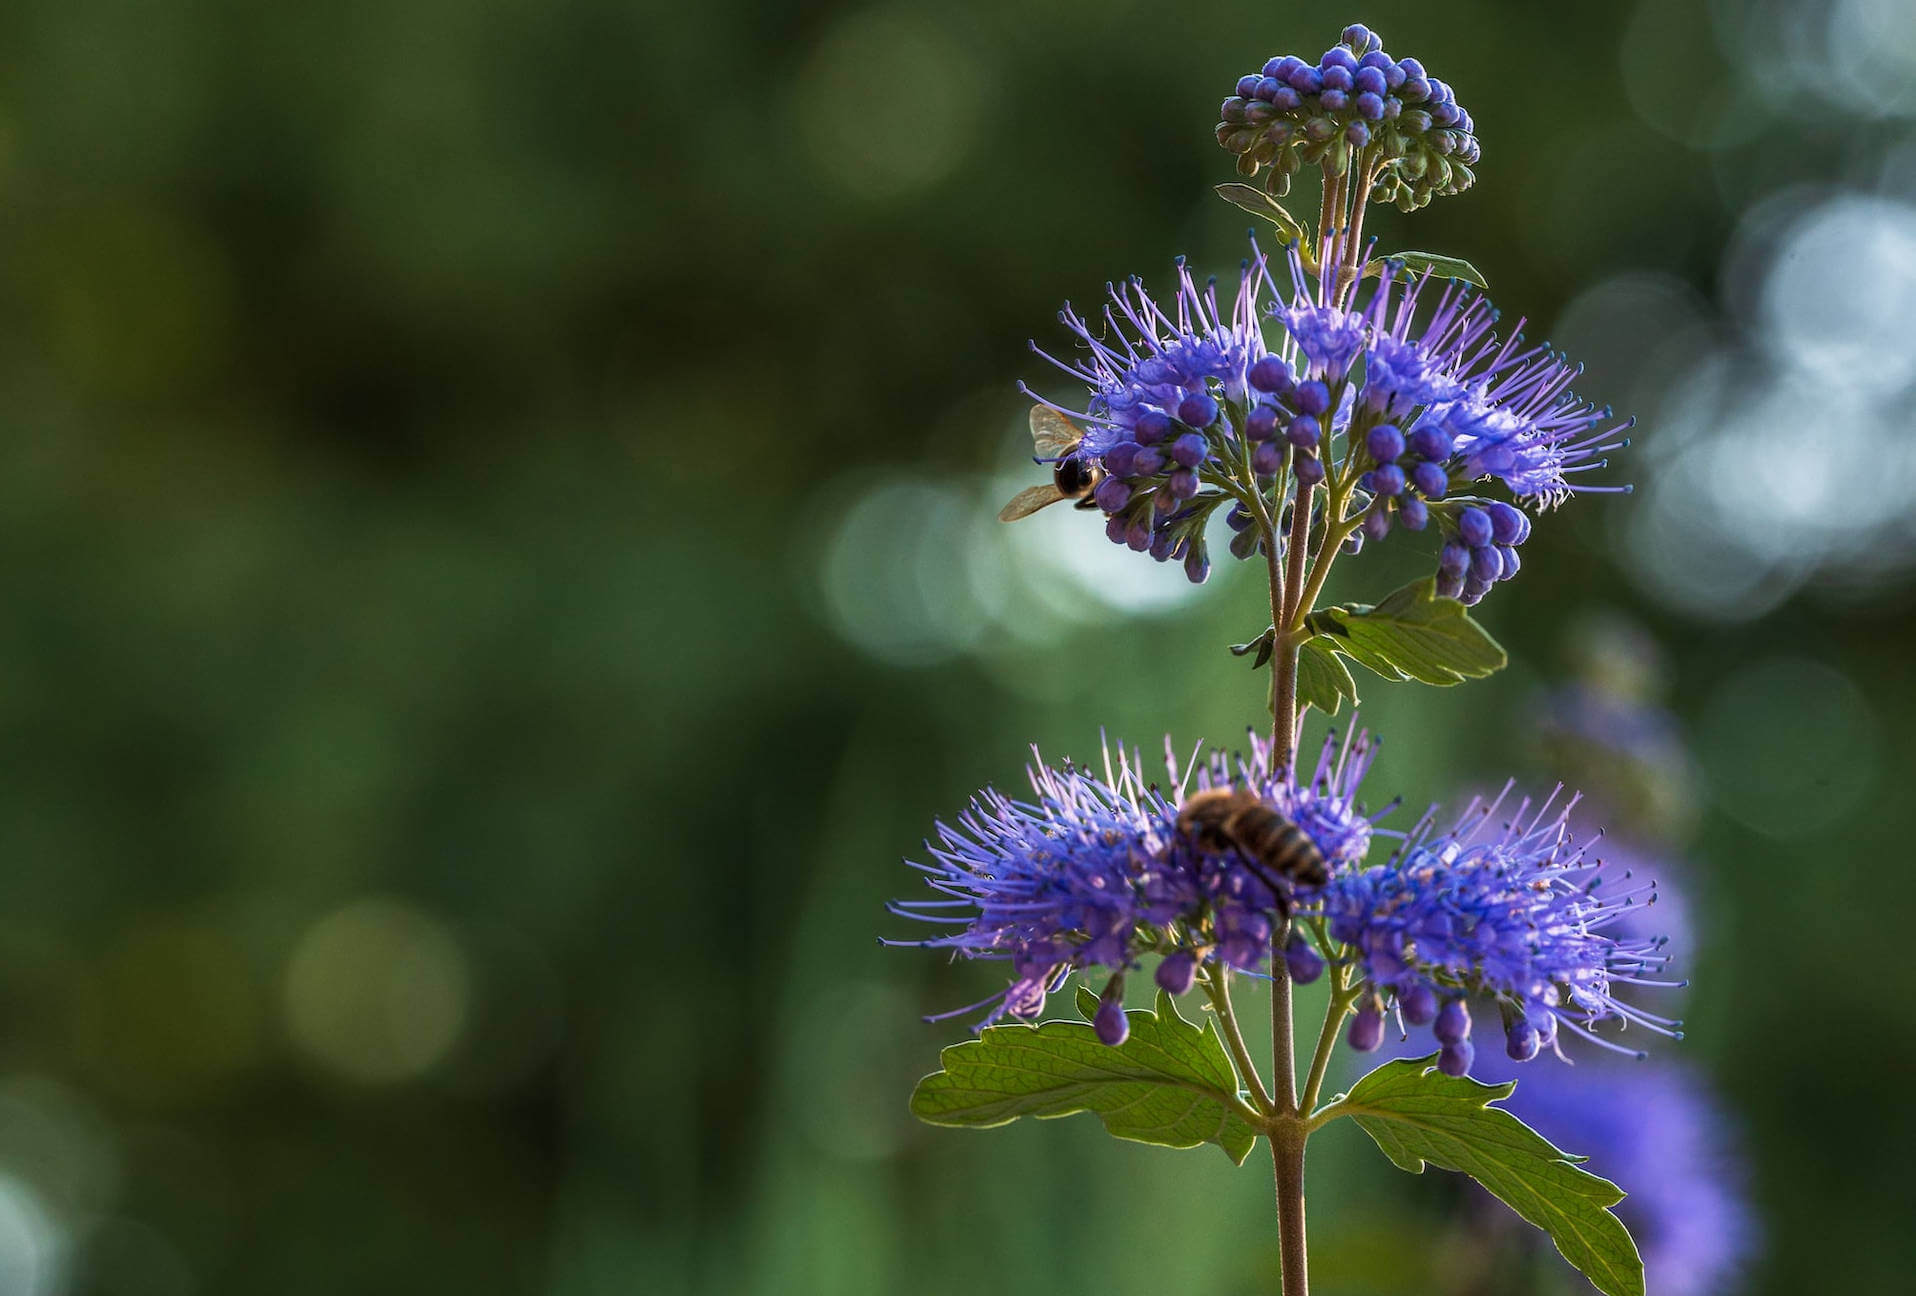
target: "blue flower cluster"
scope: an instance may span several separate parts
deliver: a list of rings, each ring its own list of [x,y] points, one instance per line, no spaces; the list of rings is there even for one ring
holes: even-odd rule
[[[937,899],[896,902],[894,914],[956,929],[925,940],[899,942],[1012,963],[1009,986],[959,1013],[986,1009],[982,1024],[1034,1016],[1071,973],[1108,969],[1097,1027],[1106,1043],[1121,1043],[1127,1029],[1121,1007],[1124,974],[1157,954],[1156,983],[1173,995],[1187,992],[1204,962],[1256,972],[1268,957],[1279,916],[1319,919],[1340,947],[1321,952],[1296,930],[1284,951],[1287,975],[1304,984],[1322,975],[1326,954],[1352,962],[1368,992],[1349,1034],[1357,1049],[1378,1048],[1391,1009],[1412,1025],[1433,1025],[1447,1073],[1463,1075],[1474,1060],[1467,996],[1488,996],[1503,1013],[1508,1055],[1522,1061],[1556,1046],[1560,1026],[1616,1050],[1592,1028],[1613,1019],[1673,1034],[1673,1024],[1617,997],[1622,985],[1667,985],[1647,978],[1665,965],[1661,942],[1610,929],[1654,898],[1653,888],[1611,889],[1567,835],[1567,810],[1521,807],[1502,833],[1480,836],[1500,804],[1474,804],[1449,832],[1433,832],[1428,816],[1385,864],[1364,867],[1377,828],[1356,798],[1375,751],[1370,738],[1353,727],[1339,740],[1328,737],[1309,781],[1273,764],[1271,744],[1253,735],[1248,753],[1180,764],[1166,743],[1171,793],[1143,784],[1136,756],[1106,754],[1104,774],[1036,763],[1029,770],[1035,800],[1017,802],[987,789],[953,825],[940,824],[923,871]],[[1314,891],[1290,887],[1234,848],[1180,830],[1179,809],[1192,796],[1220,787],[1248,794],[1304,831],[1329,866],[1328,884]]]
[[[1363,527],[1371,539],[1382,539],[1394,522],[1422,531],[1434,515],[1449,540],[1439,552],[1439,592],[1474,604],[1495,582],[1513,577],[1521,566],[1515,549],[1530,535],[1530,517],[1510,504],[1448,495],[1454,483],[1488,480],[1500,483],[1518,499],[1541,509],[1562,502],[1575,492],[1623,489],[1583,485],[1574,477],[1607,464],[1602,456],[1629,443],[1616,437],[1629,422],[1598,432],[1610,412],[1591,408],[1568,389],[1581,370],[1546,348],[1524,349],[1521,331],[1502,341],[1493,332],[1498,316],[1485,297],[1459,281],[1447,281],[1426,315],[1422,310],[1433,276],[1405,277],[1397,263],[1387,264],[1366,306],[1342,311],[1307,288],[1298,254],[1293,250],[1293,300],[1272,310],[1292,328],[1305,317],[1319,334],[1337,329],[1339,319],[1362,318],[1368,326],[1363,362],[1326,375],[1354,388],[1357,413],[1350,432],[1362,438],[1355,451],[1368,466],[1358,485],[1371,496]]]
[[[1326,163],[1340,176],[1359,160],[1375,201],[1393,202],[1407,212],[1427,204],[1435,195],[1460,193],[1471,185],[1480,152],[1471,118],[1446,83],[1430,76],[1416,58],[1395,59],[1383,50],[1380,36],[1355,23],[1314,64],[1291,54],[1271,58],[1260,70],[1239,78],[1233,94],[1222,102],[1216,136],[1220,144],[1238,157],[1238,172],[1248,177],[1270,167],[1268,186],[1280,195],[1288,190],[1290,177],[1304,165]]]
[[[1507,1055],[1522,1062],[1556,1046],[1560,1026],[1615,1051],[1630,1052],[1592,1029],[1607,1021],[1635,1024],[1675,1037],[1678,1023],[1645,1012],[1616,993],[1623,987],[1676,985],[1651,978],[1668,964],[1662,941],[1615,931],[1620,921],[1655,900],[1655,886],[1608,888],[1600,868],[1571,837],[1566,824],[1574,799],[1555,811],[1522,803],[1501,833],[1483,835],[1502,805],[1474,803],[1451,830],[1437,833],[1427,818],[1387,863],[1334,878],[1320,898],[1330,937],[1349,948],[1374,995],[1366,1012],[1379,1019],[1393,1005],[1410,1025],[1431,1025],[1441,1049],[1440,1065],[1447,1074],[1465,1075],[1474,1058],[1466,996],[1489,996],[1501,1010]],[[1359,1048],[1376,1048],[1382,1034],[1361,1014],[1350,1041]]]
[[[1133,961],[1143,909],[1140,889],[1153,861],[1168,846],[1172,811],[1154,792],[1140,788],[1132,777],[1116,780],[1071,767],[1046,766],[1035,754],[1028,772],[1035,800],[1015,801],[987,787],[953,825],[937,823],[937,841],[925,843],[933,862],[919,865],[939,899],[898,902],[889,907],[898,915],[920,921],[960,926],[960,930],[922,941],[891,943],[955,949],[966,956],[1010,960],[1014,979],[1004,991],[946,1017],[988,1006],[985,1025],[1006,1014],[1031,1019],[1071,972],[1101,965],[1121,969]]]
[[[926,940],[893,942],[1012,962],[1012,981],[1003,991],[948,1016],[986,1008],[983,1025],[1007,1015],[1030,1019],[1070,974],[1101,966],[1117,974],[1104,990],[1106,1003],[1122,998],[1122,975],[1147,954],[1160,954],[1157,984],[1175,995],[1190,990],[1200,963],[1211,961],[1252,972],[1270,952],[1274,914],[1289,912],[1301,897],[1274,891],[1278,880],[1230,847],[1209,846],[1178,830],[1177,808],[1188,796],[1217,787],[1248,791],[1304,829],[1334,868],[1355,867],[1368,851],[1373,825],[1356,801],[1356,790],[1373,757],[1369,738],[1352,729],[1341,744],[1328,739],[1312,779],[1300,784],[1290,771],[1273,766],[1271,744],[1253,735],[1249,756],[1216,756],[1181,768],[1167,743],[1166,759],[1176,791],[1168,798],[1141,782],[1137,757],[1107,752],[1103,776],[1074,766],[1050,767],[1038,759],[1028,770],[1035,799],[1017,802],[987,788],[951,826],[940,822],[927,864],[918,864],[938,899],[895,902],[894,914],[958,929]],[[1115,1008],[1098,1026],[1107,1043],[1121,1042],[1126,1026]]]
[[[1107,519],[1107,537],[1162,562],[1179,558],[1192,582],[1203,582],[1211,571],[1204,533],[1213,511],[1232,496],[1220,488],[1225,479],[1272,478],[1283,464],[1273,443],[1274,426],[1246,400],[1269,361],[1257,317],[1266,266],[1260,256],[1242,266],[1235,303],[1227,313],[1220,308],[1215,280],[1200,290],[1181,257],[1173,309],[1163,310],[1136,278],[1121,287],[1110,286],[1099,329],[1067,305],[1060,318],[1082,343],[1085,357],[1072,363],[1032,348],[1089,388],[1089,410],[1064,411],[1088,427],[1078,453],[1097,462],[1105,474],[1093,497]]]
[[[1352,464],[1365,535],[1379,541],[1397,524],[1418,532],[1435,523],[1445,540],[1438,558],[1440,592],[1472,603],[1517,572],[1532,519],[1513,504],[1451,492],[1462,483],[1494,482],[1539,511],[1578,493],[1628,489],[1584,484],[1580,475],[1604,466],[1630,422],[1604,427],[1610,412],[1591,408],[1569,389],[1580,370],[1548,348],[1524,348],[1521,332],[1502,340],[1495,333],[1496,313],[1485,298],[1461,282],[1405,273],[1401,263],[1388,263],[1366,297],[1328,273],[1313,281],[1296,246],[1288,250],[1289,286],[1283,292],[1254,241],[1229,311],[1220,308],[1215,281],[1200,289],[1181,260],[1174,307],[1162,309],[1136,279],[1112,291],[1096,325],[1068,307],[1060,316],[1083,348],[1077,360],[1045,357],[1088,389],[1084,411],[1055,408],[1086,424],[1079,453],[1105,473],[1094,494],[1110,539],[1161,560],[1181,559],[1190,578],[1201,582],[1211,570],[1204,532],[1212,513],[1231,500],[1232,555],[1248,559],[1260,546],[1244,501],[1254,492],[1269,498],[1274,480],[1289,467],[1281,492],[1314,487],[1335,467]],[[1276,347],[1268,346],[1261,327],[1269,319],[1282,329]]]

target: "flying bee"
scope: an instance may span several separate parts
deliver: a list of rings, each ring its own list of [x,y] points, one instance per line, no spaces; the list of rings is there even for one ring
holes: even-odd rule
[[[1053,463],[1053,480],[1051,484],[1028,487],[1012,498],[999,513],[999,521],[1016,521],[1061,500],[1074,499],[1080,509],[1096,508],[1092,495],[1104,476],[1103,470],[1078,452],[1084,436],[1083,429],[1058,412],[1042,405],[1034,405],[1029,416],[1029,425],[1038,461]]]
[[[1233,848],[1275,894],[1280,911],[1289,913],[1288,894],[1273,875],[1280,875],[1304,886],[1321,886],[1330,879],[1327,863],[1321,850],[1304,831],[1247,789],[1211,788],[1192,794],[1179,809],[1176,823],[1179,832],[1200,849],[1217,854]]]

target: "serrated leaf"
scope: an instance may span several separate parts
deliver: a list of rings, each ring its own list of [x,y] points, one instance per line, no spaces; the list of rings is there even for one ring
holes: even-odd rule
[[[1348,698],[1354,707],[1359,701],[1352,675],[1335,650],[1317,638],[1311,638],[1300,647],[1296,680],[1296,698],[1299,703],[1315,707],[1327,716],[1334,716],[1338,712],[1342,698]]]
[[[1396,1165],[1413,1173],[1421,1173],[1426,1163],[1469,1175],[1528,1222],[1548,1233],[1560,1253],[1606,1296],[1645,1296],[1643,1265],[1633,1239],[1610,1209],[1626,1195],[1617,1186],[1579,1167],[1583,1158],[1566,1155],[1507,1110],[1489,1105],[1510,1096],[1516,1082],[1492,1085],[1437,1072],[1434,1056],[1388,1062],[1362,1078],[1335,1106],[1339,1114],[1350,1114]]]
[[[1380,274],[1385,264],[1392,261],[1400,262],[1411,272],[1430,271],[1440,277],[1461,280],[1482,288],[1488,288],[1484,275],[1465,259],[1425,252],[1405,251],[1370,260],[1365,266],[1364,277],[1375,277]]]
[[[1121,1138],[1180,1149],[1213,1142],[1240,1165],[1255,1143],[1256,1133],[1243,1118],[1236,1077],[1213,1022],[1201,1029],[1181,1018],[1169,996],[1160,992],[1155,1011],[1129,1011],[1130,1034],[1123,1046],[1104,1046],[1088,1024],[1063,1020],[988,1027],[979,1038],[946,1048],[941,1055],[942,1070],[920,1080],[910,1100],[913,1114],[933,1125],[993,1128],[1026,1116],[1047,1119],[1089,1111],[1098,1115],[1108,1132]]]
[[[1227,201],[1245,211],[1275,224],[1284,235],[1287,242],[1308,243],[1308,232],[1300,221],[1262,189],[1248,184],[1232,182],[1215,186],[1216,192]]]
[[[1446,686],[1489,675],[1507,664],[1507,654],[1471,616],[1461,602],[1435,594],[1435,577],[1427,577],[1400,588],[1374,607],[1358,604],[1335,606],[1309,614],[1307,626],[1336,650],[1392,681],[1414,680]]]

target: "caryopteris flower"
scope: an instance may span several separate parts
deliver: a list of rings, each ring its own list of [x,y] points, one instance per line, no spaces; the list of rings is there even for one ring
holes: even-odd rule
[[[1758,1243],[1753,1218],[1743,1195],[1743,1174],[1736,1139],[1712,1095],[1700,1079],[1678,1065],[1660,1059],[1646,1067],[1577,1066],[1530,1069],[1504,1106],[1552,1141],[1588,1156],[1590,1171],[1629,1187],[1629,1195],[1616,1207],[1637,1242],[1644,1261],[1647,1289],[1662,1296],[1709,1296],[1727,1289]],[[1495,1060],[1481,1068],[1478,1079],[1509,1079],[1515,1068]]]
[[[1149,954],[1161,955],[1157,983],[1174,994],[1190,989],[1198,966],[1211,961],[1254,972],[1270,957],[1275,917],[1305,903],[1307,892],[1235,840],[1218,841],[1180,828],[1180,808],[1198,794],[1226,789],[1300,827],[1333,875],[1358,865],[1369,848],[1373,825],[1355,796],[1373,754],[1371,741],[1353,728],[1342,742],[1328,739],[1309,782],[1273,766],[1270,743],[1253,736],[1249,756],[1215,755],[1180,766],[1167,741],[1170,794],[1143,785],[1136,756],[1107,751],[1104,774],[1035,762],[1028,768],[1034,799],[1018,802],[987,788],[952,825],[940,823],[921,869],[937,898],[896,902],[894,914],[955,929],[924,940],[887,942],[950,949],[965,957],[1010,961],[1013,977],[1005,989],[957,1013],[985,1009],[983,1025],[1008,1015],[1030,1018],[1072,973],[1102,968],[1119,977]],[[1120,980],[1104,986],[1107,1001],[1121,995]]]
[[[1671,985],[1651,978],[1669,962],[1662,941],[1617,933],[1619,919],[1654,900],[1654,886],[1606,887],[1600,866],[1571,837],[1566,823],[1574,798],[1559,809],[1522,803],[1501,831],[1488,831],[1503,798],[1488,805],[1475,801],[1450,831],[1434,834],[1426,821],[1386,863],[1335,878],[1320,899],[1330,936],[1349,950],[1364,979],[1382,1002],[1395,999],[1411,1024],[1434,1023],[1446,1072],[1466,1073],[1474,1056],[1464,996],[1485,996],[1497,1004],[1504,1020],[1507,1052],[1519,1061],[1556,1046],[1559,1026],[1615,1051],[1632,1052],[1594,1032],[1605,1022],[1633,1024],[1676,1037],[1675,1022],[1651,1014],[1619,996],[1626,987]]]
[[[1030,1019],[1042,1011],[1047,993],[1059,987],[1072,971],[1102,966],[1122,972],[1140,953],[1139,925],[1145,912],[1143,889],[1169,845],[1172,812],[1154,792],[1141,788],[1129,769],[1116,779],[1069,766],[1047,767],[1034,751],[1029,773],[1034,800],[1014,801],[989,788],[978,794],[953,825],[937,824],[937,839],[926,843],[932,862],[918,865],[938,899],[895,902],[891,912],[916,920],[957,926],[958,930],[921,941],[890,943],[952,949],[968,957],[1011,961],[1014,979],[1004,991],[951,1015],[986,1007],[985,1025],[1007,1014]]]
[[[1445,540],[1438,554],[1438,592],[1473,604],[1521,568],[1517,548],[1530,536],[1531,518],[1512,503],[1452,493],[1457,484],[1499,482],[1518,501],[1542,509],[1580,492],[1628,489],[1585,485],[1576,479],[1608,462],[1600,456],[1629,443],[1617,436],[1629,423],[1600,430],[1609,412],[1594,410],[1568,390],[1579,370],[1546,348],[1523,348],[1521,332],[1504,341],[1493,332],[1498,316],[1486,298],[1462,282],[1406,273],[1401,263],[1385,262],[1374,287],[1339,289],[1335,266],[1312,283],[1297,247],[1289,250],[1291,292],[1268,309],[1291,339],[1277,354],[1300,365],[1299,395],[1311,388],[1311,403],[1351,411],[1323,433],[1311,419],[1292,440],[1300,456],[1316,455],[1360,471],[1357,484],[1368,503],[1363,526],[1370,539],[1383,539],[1396,521],[1419,532],[1435,520]]]
[[[1381,38],[1361,24],[1352,24],[1315,64],[1291,55],[1273,57],[1258,71],[1239,78],[1233,95],[1222,102],[1216,136],[1220,144],[1238,157],[1237,170],[1249,178],[1268,167],[1267,187],[1280,196],[1288,191],[1291,176],[1303,166],[1325,164],[1338,176],[1356,167],[1370,184],[1370,200],[1395,203],[1406,213],[1427,204],[1435,195],[1460,193],[1472,184],[1480,151],[1470,114],[1459,105],[1449,85],[1430,76],[1416,58],[1395,59],[1383,50]]]
[[[1107,285],[1108,300],[1097,323],[1082,317],[1067,304],[1059,317],[1081,342],[1081,355],[1066,361],[1032,348],[1087,387],[1085,410],[1058,409],[1085,424],[1079,454],[1099,463],[1105,475],[1093,498],[1106,515],[1109,538],[1162,561],[1180,557],[1192,581],[1203,581],[1210,571],[1203,530],[1213,511],[1231,497],[1216,485],[1218,475],[1269,478],[1278,471],[1274,426],[1251,420],[1247,396],[1253,370],[1268,354],[1257,318],[1265,265],[1259,257],[1244,262],[1231,310],[1220,308],[1215,280],[1200,290],[1183,259],[1177,260],[1177,287],[1168,310],[1152,297],[1136,277],[1120,287]]]
[[[1249,756],[1217,753],[1178,776],[1174,754],[1167,748],[1179,804],[1200,793],[1224,790],[1245,794],[1303,831],[1332,877],[1360,863],[1369,851],[1375,821],[1391,809],[1368,815],[1357,800],[1358,788],[1375,755],[1374,741],[1352,724],[1341,741],[1327,736],[1311,779],[1300,782],[1293,771],[1274,764],[1271,743],[1252,732]],[[1161,922],[1180,924],[1202,955],[1245,971],[1258,970],[1270,953],[1274,914],[1310,906],[1310,892],[1273,875],[1269,863],[1246,846],[1209,848],[1202,837],[1174,833],[1171,848],[1148,888],[1152,916]]]
[[[1296,245],[1287,250],[1288,284],[1281,284],[1254,240],[1228,311],[1220,305],[1215,280],[1200,288],[1181,259],[1175,296],[1167,309],[1135,279],[1109,290],[1109,301],[1094,321],[1067,307],[1060,316],[1080,345],[1072,358],[1045,357],[1086,388],[1081,410],[1039,401],[1084,425],[1075,458],[1103,472],[1093,495],[1110,539],[1163,561],[1180,558],[1191,580],[1202,581],[1210,570],[1204,530],[1214,511],[1231,501],[1232,555],[1247,559],[1260,548],[1249,501],[1257,496],[1280,518],[1287,498],[1337,473],[1353,478],[1366,536],[1382,540],[1397,522],[1416,532],[1438,525],[1438,592],[1475,604],[1495,582],[1515,576],[1532,520],[1517,504],[1452,492],[1467,482],[1500,483],[1518,503],[1545,509],[1581,491],[1627,489],[1582,484],[1581,475],[1602,465],[1628,423],[1603,428],[1608,412],[1594,410],[1568,389],[1578,371],[1547,348],[1523,348],[1521,333],[1500,341],[1490,303],[1463,282],[1407,273],[1401,263],[1385,262],[1375,282],[1339,276],[1333,238],[1318,247],[1324,271],[1313,277]]]

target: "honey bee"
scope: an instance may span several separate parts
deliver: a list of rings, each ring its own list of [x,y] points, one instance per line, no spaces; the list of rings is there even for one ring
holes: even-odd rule
[[[1276,895],[1280,911],[1289,912],[1287,889],[1278,884],[1274,874],[1312,888],[1327,883],[1330,874],[1323,853],[1304,831],[1247,789],[1211,788],[1192,794],[1179,809],[1177,830],[1200,849],[1214,853],[1233,848]]]
[[[1045,406],[1037,405],[1030,411],[1029,424],[1038,460],[1054,464],[1051,484],[1032,486],[1021,491],[1007,503],[998,515],[1000,522],[1016,521],[1061,500],[1074,499],[1080,509],[1096,508],[1092,495],[1103,478],[1103,471],[1087,458],[1077,453],[1084,435],[1083,429],[1061,414]]]

